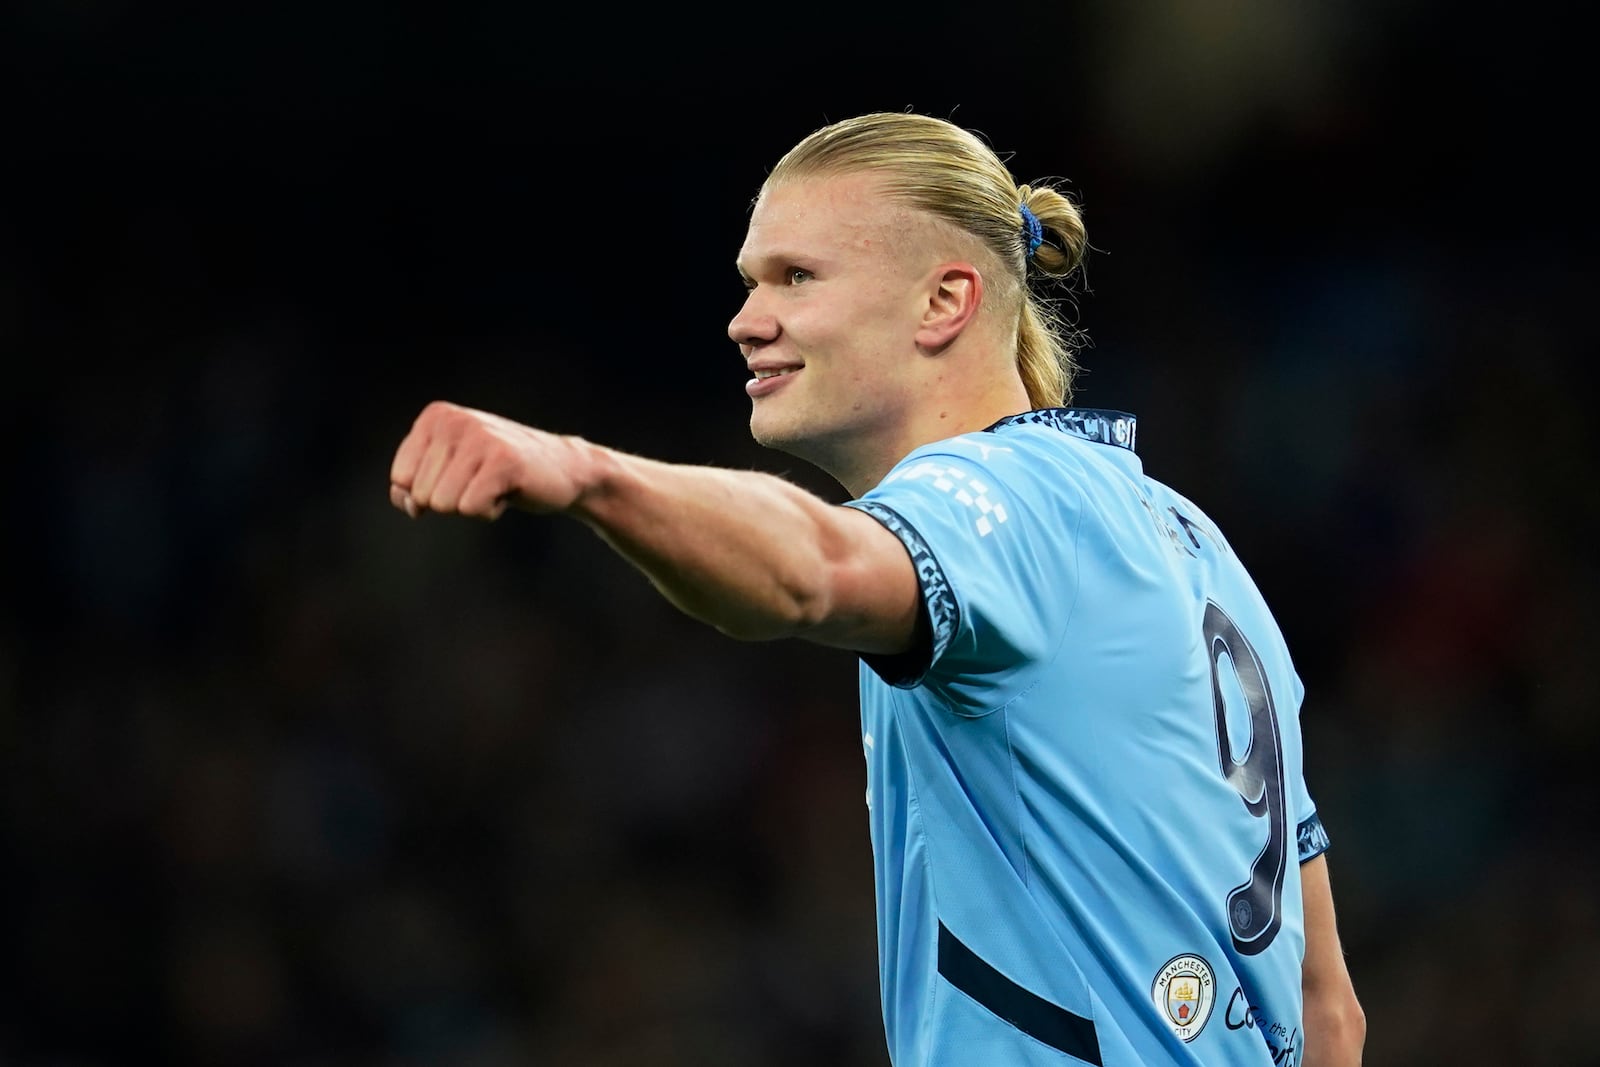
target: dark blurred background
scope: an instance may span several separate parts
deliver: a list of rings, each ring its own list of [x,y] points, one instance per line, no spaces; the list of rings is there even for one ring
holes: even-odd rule
[[[953,118],[989,137],[1022,180],[1060,176],[1083,202],[1091,240],[1080,403],[1139,412],[1144,463],[1216,517],[1276,608],[1306,683],[1307,776],[1335,845],[1329,854],[1350,965],[1370,1019],[1367,1064],[1592,1064],[1600,917],[1596,875],[1597,619],[1592,182],[1578,162],[1594,104],[1580,37],[1564,13],[1480,5],[1169,1],[1020,8],[823,6],[765,9],[193,5],[157,12],[121,0],[21,0],[3,16],[5,210],[0,217],[0,418],[6,445],[0,579],[0,1063],[23,1065],[884,1065],[853,659],[797,643],[737,644],[687,620],[579,525],[515,514],[496,524],[404,519],[386,503],[391,453],[424,403],[443,397],[660,458],[776,470],[838,500],[831,482],[748,441],[742,367],[724,331],[743,294],[732,263],[764,169],[812,127],[860,110],[909,108]]]

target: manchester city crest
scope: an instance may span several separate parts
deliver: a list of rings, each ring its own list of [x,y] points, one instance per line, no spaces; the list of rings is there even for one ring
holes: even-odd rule
[[[1152,986],[1152,996],[1155,1006],[1180,1040],[1188,1042],[1198,1036],[1209,1018],[1215,1001],[1215,978],[1210,965],[1198,955],[1184,954],[1175,957],[1160,969]]]

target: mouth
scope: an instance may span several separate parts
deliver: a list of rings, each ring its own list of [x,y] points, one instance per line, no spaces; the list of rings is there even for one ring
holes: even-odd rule
[[[796,365],[774,368],[763,368],[754,370],[752,378],[746,382],[746,393],[753,398],[768,395],[781,388],[801,370],[803,366]]]

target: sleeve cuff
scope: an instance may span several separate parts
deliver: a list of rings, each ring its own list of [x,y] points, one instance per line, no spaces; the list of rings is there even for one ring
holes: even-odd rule
[[[1317,812],[1298,824],[1297,835],[1299,862],[1304,863],[1327,850],[1330,846],[1330,840]]]
[[[917,640],[911,651],[895,656],[861,656],[862,661],[887,683],[898,688],[913,688],[919,685],[949,645],[959,625],[959,606],[950,583],[938,561],[922,536],[906,519],[893,509],[877,501],[855,500],[844,505],[869,514],[899,539],[911,558],[922,594],[923,618],[919,620]]]

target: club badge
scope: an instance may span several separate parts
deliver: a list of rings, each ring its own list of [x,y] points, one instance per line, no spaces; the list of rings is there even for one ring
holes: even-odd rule
[[[1175,957],[1160,969],[1152,986],[1152,997],[1156,1007],[1176,1035],[1185,1042],[1190,1042],[1200,1034],[1211,1014],[1215,999],[1215,985],[1214,974],[1209,964],[1198,955],[1184,954]]]

